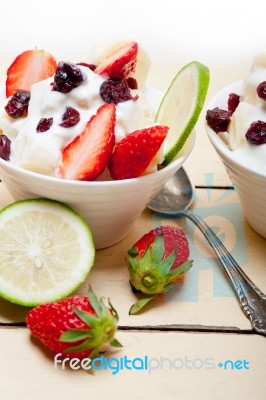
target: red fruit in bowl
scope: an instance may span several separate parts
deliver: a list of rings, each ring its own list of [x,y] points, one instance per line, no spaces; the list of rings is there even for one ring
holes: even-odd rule
[[[62,161],[59,170],[59,176],[66,179],[79,180],[94,180],[104,171],[112,152],[115,142],[114,128],[115,126],[115,113],[116,109],[114,104],[103,104],[97,111],[96,115],[94,115],[86,125],[84,131],[71,142],[62,150]]]
[[[136,100],[138,96],[132,96],[130,89],[128,85],[127,80],[119,79],[107,79],[101,84],[100,89],[100,95],[103,101],[109,104],[112,103],[116,104],[130,100]]]
[[[130,281],[133,291],[139,292],[145,295],[145,297],[136,302],[131,308],[129,313],[134,314],[141,310],[145,305],[159,294],[171,290],[176,282],[192,267],[192,261],[188,260],[189,256],[189,245],[184,231],[176,227],[170,226],[162,226],[152,230],[139,239],[128,252],[127,257],[127,264],[130,276]]]
[[[112,178],[116,180],[134,178],[138,177],[143,174],[159,150],[167,134],[169,128],[161,125],[154,125],[154,126],[135,131],[131,133],[119,142],[119,143],[115,148],[108,165],[109,171]]]
[[[77,358],[81,360],[89,356],[91,359],[98,353],[102,346],[109,344],[115,347],[121,347],[121,345],[115,337],[118,316],[109,300],[109,307],[105,306],[102,299],[98,300],[90,287],[88,296],[76,295],[67,298],[57,302],[45,304],[36,307],[29,311],[26,317],[26,323],[33,336],[37,338],[55,354],[61,353],[63,358]]]
[[[217,107],[213,108],[215,109],[207,110],[206,115],[206,119],[208,126],[209,126],[217,133],[223,132],[227,131],[228,126],[230,121],[231,115],[230,111],[224,110]]]
[[[98,74],[107,76],[111,78],[125,79],[134,73],[136,65],[138,50],[138,44],[135,42],[129,42],[114,52],[100,63],[96,68],[94,72]]]
[[[27,115],[29,103],[31,95],[30,91],[18,89],[12,96],[8,101],[5,107],[5,110],[10,117],[16,119],[22,116],[26,116]]]
[[[259,120],[251,123],[251,124],[245,135],[246,138],[249,143],[253,145],[257,145],[266,144],[266,123],[263,121]]]
[[[54,75],[57,65],[56,61],[52,55],[44,50],[28,50],[20,54],[16,58],[10,66],[7,71],[6,88],[6,96],[8,97],[13,95],[18,89],[25,90],[30,90],[32,84],[40,81],[50,77]]]
[[[230,112],[231,116],[235,111],[239,104],[240,100],[240,96],[238,94],[234,93],[230,93],[228,97],[227,106],[228,104],[228,111]]]
[[[3,160],[9,161],[10,154],[10,150],[11,142],[9,138],[5,135],[4,134],[0,134],[0,158],[5,159]]]

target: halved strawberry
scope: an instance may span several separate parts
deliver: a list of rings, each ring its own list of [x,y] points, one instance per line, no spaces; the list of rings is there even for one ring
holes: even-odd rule
[[[43,50],[35,50],[28,50],[20,54],[16,58],[10,66],[7,71],[6,88],[6,97],[12,96],[18,89],[30,90],[32,84],[45,79],[55,74],[57,63],[53,56],[47,52]]]
[[[138,49],[138,44],[135,42],[129,42],[123,46],[109,56],[102,62],[97,66],[94,72],[101,75],[105,75],[111,78],[125,79],[132,75],[135,69],[137,57]]]
[[[138,177],[143,174],[160,148],[167,134],[169,128],[167,126],[159,125],[154,125],[154,126],[135,131],[131,133],[123,139],[120,142],[116,147],[112,155],[108,166],[111,177],[116,180],[133,178]]]
[[[115,136],[114,132],[115,122],[115,115],[116,109],[114,104],[103,104],[97,111],[96,115],[94,115],[86,125],[85,129],[70,143],[62,150],[62,162],[59,169],[59,176],[66,179],[77,180],[95,180],[103,171],[107,164],[113,149],[115,142]]]

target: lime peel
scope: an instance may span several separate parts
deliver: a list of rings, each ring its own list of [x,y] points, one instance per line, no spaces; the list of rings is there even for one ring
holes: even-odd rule
[[[166,166],[180,153],[197,122],[205,102],[209,85],[210,76],[208,67],[196,61],[192,61],[181,69],[175,76],[162,100],[156,115],[156,123],[169,126],[169,131],[166,139],[164,143],[164,160],[161,166]]]
[[[63,203],[56,201],[42,198],[40,199],[30,199],[17,201],[7,206],[0,211],[0,239],[1,243],[0,252],[0,296],[14,303],[26,306],[34,306],[59,300],[74,292],[85,280],[94,263],[95,253],[95,248],[91,231],[86,221],[70,207]]]

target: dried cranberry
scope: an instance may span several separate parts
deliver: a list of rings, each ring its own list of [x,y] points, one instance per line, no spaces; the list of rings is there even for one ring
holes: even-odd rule
[[[59,62],[56,71],[54,78],[53,90],[58,91],[62,93],[68,93],[73,89],[77,87],[83,82],[84,78],[84,76],[80,68],[75,64],[68,62]]]
[[[6,135],[2,134],[0,134],[0,157],[5,160],[8,161],[10,156],[10,148],[11,142]]]
[[[129,87],[129,88],[133,90],[138,89],[138,84],[136,79],[132,77],[128,77],[130,78],[127,78],[127,83]]]
[[[20,117],[28,112],[28,107],[30,99],[31,93],[30,95],[30,91],[24,90],[17,90],[15,94],[10,99],[5,107],[5,110],[9,116],[15,119]]]
[[[228,99],[228,110],[231,114],[232,115],[236,109],[239,104],[240,100],[240,96],[234,93],[230,93]]]
[[[100,95],[105,102],[108,103],[112,103],[116,104],[120,102],[124,102],[129,100],[133,100],[133,98],[130,92],[130,89],[126,80],[120,79],[107,79],[101,84],[100,89]]]
[[[252,123],[249,128],[245,135],[248,142],[255,145],[265,144],[266,142],[266,123],[262,121],[259,120]]]
[[[257,93],[259,97],[263,100],[266,100],[266,81],[264,81],[260,83],[257,88]]]
[[[75,65],[80,65],[88,68],[93,71],[95,70],[97,66],[95,64],[91,64],[83,62],[80,62]]]
[[[211,110],[207,110],[206,119],[208,124],[216,133],[223,132],[227,131],[228,125],[230,121],[230,117],[231,115],[229,111],[223,110],[217,107]]]
[[[80,113],[75,109],[71,107],[66,107],[66,110],[62,117],[62,123],[59,125],[66,128],[71,127],[77,124],[80,120]]]
[[[40,133],[44,132],[48,130],[49,130],[53,123],[53,119],[52,117],[50,118],[41,118],[36,128],[36,131]]]

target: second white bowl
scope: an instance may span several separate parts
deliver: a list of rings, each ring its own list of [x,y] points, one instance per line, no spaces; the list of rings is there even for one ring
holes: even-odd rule
[[[230,150],[228,147],[218,134],[206,124],[206,130],[209,138],[215,149],[222,160],[240,199],[244,214],[247,220],[254,230],[261,235],[266,238],[266,175],[256,169],[250,160],[242,158],[235,152]],[[230,93],[242,94],[242,81],[238,81],[226,87],[215,95],[211,100],[207,106],[207,109],[212,109],[218,107],[223,109],[227,109],[227,100]]]

